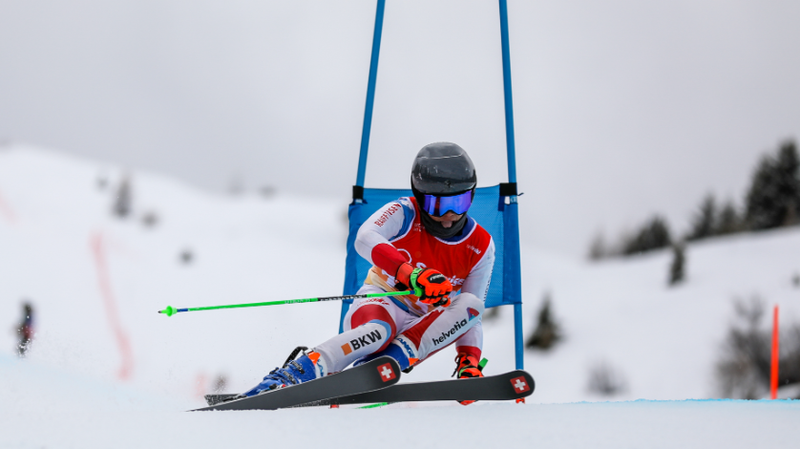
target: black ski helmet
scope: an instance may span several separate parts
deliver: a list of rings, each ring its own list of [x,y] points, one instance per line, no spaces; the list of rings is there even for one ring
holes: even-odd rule
[[[411,187],[418,204],[424,204],[424,195],[451,196],[471,191],[473,195],[477,182],[476,172],[473,163],[464,149],[454,143],[444,142],[428,144],[419,151],[412,166],[411,181]],[[425,229],[432,235],[441,239],[449,239],[460,234],[467,221],[466,212],[448,228],[432,218],[429,214],[420,208],[420,220]]]
[[[439,142],[426,145],[418,153],[413,163],[411,175],[411,187],[415,194],[428,194],[446,196],[454,195],[472,190],[476,187],[477,179],[475,167],[465,150],[456,144],[448,142]]]

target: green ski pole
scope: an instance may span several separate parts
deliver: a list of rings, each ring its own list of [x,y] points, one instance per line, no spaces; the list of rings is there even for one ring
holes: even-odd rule
[[[408,295],[413,293],[413,291],[400,291],[396,292],[387,292],[349,295],[325,297],[297,299],[241,304],[214,306],[186,308],[175,308],[169,305],[163,310],[157,312],[171,316],[177,313],[195,311],[236,308],[266,306],[287,304],[313,302],[330,301],[354,299],[379,297],[403,295]]]

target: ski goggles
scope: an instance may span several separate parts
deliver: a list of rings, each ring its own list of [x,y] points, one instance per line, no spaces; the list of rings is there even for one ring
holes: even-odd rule
[[[431,216],[440,217],[451,211],[458,215],[465,214],[472,204],[473,191],[468,191],[461,194],[450,196],[440,196],[424,194],[422,200],[421,208]]]

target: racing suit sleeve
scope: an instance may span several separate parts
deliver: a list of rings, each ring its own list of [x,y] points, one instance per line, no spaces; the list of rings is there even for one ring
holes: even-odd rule
[[[390,239],[400,234],[407,222],[405,218],[406,210],[400,202],[393,202],[387,204],[374,213],[360,228],[357,234],[354,246],[358,254],[374,265],[392,275],[396,274],[400,265],[408,261],[406,257],[401,253],[390,243]]]

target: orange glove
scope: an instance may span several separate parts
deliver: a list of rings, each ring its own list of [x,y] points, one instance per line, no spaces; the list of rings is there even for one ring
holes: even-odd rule
[[[437,307],[441,306],[446,307],[450,305],[450,299],[448,295],[452,292],[453,288],[449,280],[440,272],[436,270],[428,268],[423,269],[417,268],[413,268],[409,263],[404,263],[399,267],[396,275],[396,279],[403,284],[414,290],[414,294],[419,297],[421,302]]]

